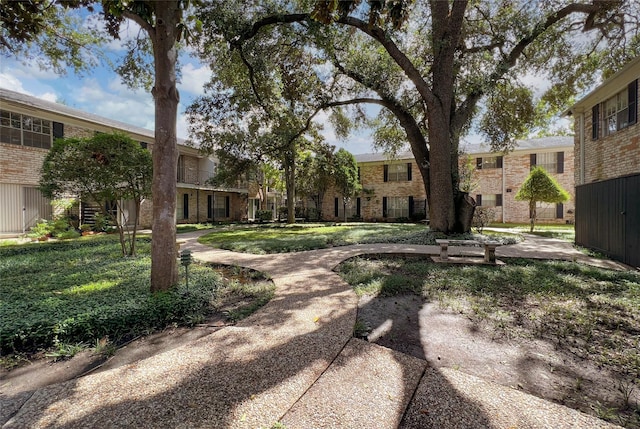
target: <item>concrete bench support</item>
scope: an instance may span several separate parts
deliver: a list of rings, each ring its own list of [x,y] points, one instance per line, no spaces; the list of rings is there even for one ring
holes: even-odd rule
[[[436,243],[440,245],[440,257],[443,261],[448,259],[448,249],[449,245],[456,246],[484,246],[484,261],[488,263],[496,263],[495,251],[497,247],[501,245],[499,242],[493,241],[481,242],[474,240],[458,240],[436,239]]]

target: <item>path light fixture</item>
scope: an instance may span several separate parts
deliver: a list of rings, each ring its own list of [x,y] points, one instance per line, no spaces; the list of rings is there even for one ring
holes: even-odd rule
[[[187,249],[188,250],[183,250],[180,255],[180,262],[185,268],[186,287],[188,291],[188,267],[192,262],[192,258],[191,251]]]

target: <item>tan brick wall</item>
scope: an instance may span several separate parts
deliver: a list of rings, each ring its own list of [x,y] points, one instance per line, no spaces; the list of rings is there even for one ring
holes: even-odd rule
[[[48,150],[26,146],[20,146],[0,143],[0,183],[30,185],[37,186],[40,178],[42,165]]]
[[[553,175],[563,188],[569,192],[570,200],[563,205],[563,218],[543,221],[548,222],[563,223],[574,220],[574,157],[573,150],[569,148],[556,148],[552,149],[513,152],[503,157],[503,168],[487,168],[473,171],[473,179],[478,185],[469,193],[474,198],[479,194],[502,194],[503,206],[492,207],[497,221],[524,223],[529,221],[529,211],[527,202],[515,201],[515,195],[530,172],[530,153],[564,152],[564,172]],[[365,221],[375,220],[379,221],[390,220],[382,216],[382,197],[404,197],[413,196],[415,201],[427,199],[421,175],[415,162],[412,162],[412,182],[384,182],[384,162],[359,163],[361,182],[364,189],[373,190],[373,195],[361,192],[361,215]],[[324,219],[339,220],[334,218],[334,198],[340,196],[330,190],[325,196],[323,203]],[[465,163],[467,155],[460,159],[461,165]],[[486,154],[483,156],[496,156],[493,154]],[[474,159],[477,155],[471,154]]]
[[[529,222],[529,211],[527,202],[519,201],[515,201],[515,196],[518,191],[528,176],[530,171],[530,153],[555,152],[561,151],[555,148],[554,150],[534,151],[523,153],[515,153],[504,157],[505,179],[505,191],[503,195],[504,217],[505,222]],[[558,182],[570,195],[569,201],[563,203],[563,218],[543,221],[541,222],[564,223],[567,221],[573,222],[575,209],[574,164],[574,156],[572,150],[564,149],[564,172],[551,174]]]
[[[580,116],[575,117],[575,128],[578,132],[575,138],[575,183],[580,185],[581,171],[580,154],[584,153],[584,183],[589,183],[640,173],[640,121],[631,126],[604,137],[600,137],[596,140],[592,140],[592,116],[589,112],[584,114],[584,152],[581,147],[579,131],[580,127]]]
[[[373,193],[362,192],[359,196],[361,199],[361,217],[366,221],[379,221],[394,220],[389,218],[384,218],[383,213],[383,197],[407,197],[412,196],[415,201],[426,200],[426,193],[424,187],[424,183],[417,165],[415,161],[403,160],[399,160],[386,164],[394,164],[411,162],[412,181],[396,181],[384,182],[384,167],[385,163],[381,162],[359,164],[360,170],[360,180],[363,188]],[[342,203],[341,196],[331,189],[325,195],[323,201],[323,218],[329,220],[341,220],[334,217],[335,198],[338,197]]]

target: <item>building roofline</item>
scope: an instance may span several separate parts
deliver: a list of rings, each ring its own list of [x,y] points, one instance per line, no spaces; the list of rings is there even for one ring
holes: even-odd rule
[[[4,101],[22,106],[27,110],[44,111],[75,121],[80,121],[103,127],[115,129],[147,138],[155,142],[155,135],[154,131],[87,112],[57,103],[41,99],[33,96],[2,88],[0,88],[0,108],[4,108]],[[179,138],[177,140],[180,146],[190,147],[185,139]]]
[[[577,102],[563,113],[563,116],[570,116],[576,113],[583,113],[595,105],[608,99],[611,95],[623,90],[633,78],[637,79],[640,74],[640,55],[627,64],[617,72],[583,97]]]
[[[527,152],[560,148],[573,148],[574,144],[574,136],[551,136],[541,138],[517,140],[515,149],[511,152]],[[413,160],[414,156],[412,152],[401,152],[392,158],[384,153],[367,153],[354,155],[357,163],[390,162],[396,161]],[[500,152],[492,152],[490,146],[484,142],[479,144],[468,144],[461,153],[465,153],[471,155],[495,154]]]

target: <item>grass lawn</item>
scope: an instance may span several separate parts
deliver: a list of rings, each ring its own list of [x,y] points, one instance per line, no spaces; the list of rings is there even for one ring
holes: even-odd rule
[[[566,241],[575,242],[575,229],[573,224],[536,224],[533,234],[545,237],[554,238],[558,238]],[[509,229],[517,231],[519,233],[530,233],[530,224],[504,223],[495,223],[488,226],[492,228],[505,229]],[[490,230],[484,232],[491,234]]]
[[[374,243],[436,244],[435,239],[440,237],[429,231],[428,227],[423,225],[396,223],[352,223],[335,225],[308,224],[284,225],[269,225],[249,227],[238,227],[212,232],[199,238],[199,242],[210,246],[240,252],[259,254],[282,253],[318,249],[355,244]],[[464,236],[471,239],[470,234]]]
[[[164,293],[150,294],[150,237],[141,237],[137,243],[138,257],[122,258],[117,236],[89,236],[75,240],[0,247],[0,355],[35,352],[46,348],[62,354],[80,347],[95,345],[98,340],[107,336],[111,342],[115,343],[174,324],[181,325],[192,325],[203,321],[217,307],[222,296],[233,299],[233,295],[247,297],[254,311],[256,302],[262,305],[272,297],[273,289],[270,282],[257,283],[255,288],[245,287],[237,281],[226,282],[220,271],[209,266],[194,264],[189,267],[189,288],[185,289],[184,278],[178,287]],[[232,309],[229,316],[234,318],[246,315],[246,308]],[[182,267],[179,274],[184,275]]]

